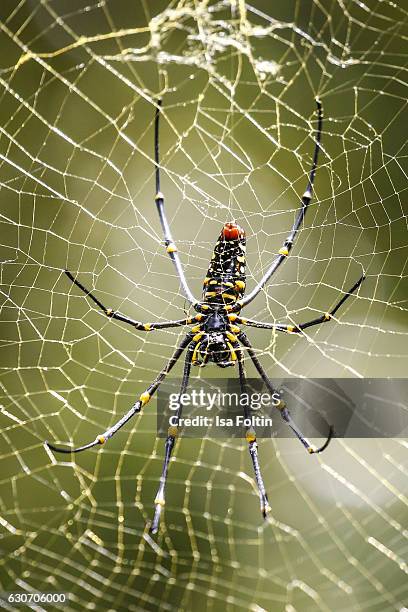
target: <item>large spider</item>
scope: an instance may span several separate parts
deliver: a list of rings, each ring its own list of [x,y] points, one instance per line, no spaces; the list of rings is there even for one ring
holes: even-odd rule
[[[141,331],[148,331],[190,325],[194,325],[159,374],[122,418],[93,441],[77,448],[68,449],[58,447],[46,442],[49,448],[59,453],[76,453],[103,444],[130,420],[146,404],[186,349],[187,350],[180,394],[185,393],[188,383],[191,365],[205,366],[210,361],[223,368],[238,364],[240,384],[243,393],[246,385],[243,361],[243,347],[245,348],[255,367],[271,394],[275,392],[246,335],[237,324],[295,334],[300,334],[307,328],[330,321],[342,305],[359,287],[366,276],[361,277],[330,311],[317,318],[295,326],[281,323],[266,323],[240,317],[238,313],[258,295],[266,283],[288,257],[311,200],[320,146],[323,116],[321,102],[317,100],[318,123],[313,160],[306,190],[302,197],[301,206],[291,231],[266,273],[249,294],[244,297],[246,285],[245,260],[245,232],[235,222],[225,223],[215,247],[203,286],[202,301],[197,301],[189,289],[164,210],[164,197],[160,189],[159,138],[159,119],[161,111],[161,100],[157,105],[155,119],[155,148],[156,204],[163,232],[166,249],[174,265],[186,298],[198,314],[194,316],[178,320],[144,324],[104,306],[98,298],[81,284],[68,270],[64,271],[72,282],[80,289],[109,317],[128,324]],[[155,500],[155,514],[150,528],[152,533],[157,533],[162,509],[165,503],[165,488],[169,465],[178,431],[178,426],[170,426],[165,444],[165,455],[159,487]],[[259,463],[255,430],[251,427],[245,431],[260,497],[261,512],[265,518],[270,509]],[[333,434],[332,427],[328,427],[328,436],[324,444],[319,448],[312,446],[293,421],[284,402],[281,399],[277,407],[282,417],[309,453],[320,453],[326,448]],[[179,423],[181,408],[180,404],[175,422]],[[248,417],[248,409],[243,407],[244,415]]]

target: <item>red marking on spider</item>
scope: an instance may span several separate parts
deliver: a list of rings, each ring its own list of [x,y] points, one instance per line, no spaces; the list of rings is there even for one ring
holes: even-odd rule
[[[245,231],[241,228],[236,224],[236,223],[232,222],[230,223],[226,223],[223,228],[222,233],[224,239],[227,240],[237,240],[245,236]]]

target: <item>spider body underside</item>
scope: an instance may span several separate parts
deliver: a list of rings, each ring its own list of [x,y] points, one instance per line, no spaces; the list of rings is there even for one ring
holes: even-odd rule
[[[245,296],[246,283],[245,260],[246,239],[244,231],[234,222],[224,224],[214,250],[203,286],[202,301],[197,301],[189,289],[165,213],[163,195],[160,189],[159,142],[159,119],[161,111],[161,100],[157,103],[155,125],[156,204],[163,232],[166,249],[173,262],[185,295],[197,314],[184,319],[152,323],[142,323],[104,306],[94,294],[83,286],[69,271],[65,271],[70,280],[88,296],[107,316],[130,325],[141,331],[193,325],[162,370],[122,418],[93,441],[77,448],[60,448],[48,442],[44,443],[53,451],[64,453],[77,453],[104,443],[129,421],[150,399],[186,349],[186,355],[180,395],[187,390],[191,365],[202,367],[211,362],[222,368],[238,365],[239,378],[242,393],[246,387],[243,354],[245,350],[266,386],[271,393],[276,393],[249,340],[238,325],[244,325],[300,335],[305,329],[331,320],[342,305],[360,286],[366,276],[361,277],[330,311],[310,321],[296,325],[281,323],[266,323],[240,317],[240,311],[257,296],[270,278],[289,255],[311,200],[320,146],[323,116],[321,103],[317,100],[318,123],[313,161],[306,190],[301,200],[301,205],[291,231],[266,273],[251,292]],[[165,489],[169,465],[178,432],[177,425],[169,427],[165,445],[165,455],[159,487],[155,500],[155,513],[150,529],[153,534],[158,530],[161,512],[165,504]],[[262,514],[265,518],[270,508],[260,468],[255,430],[251,427],[245,432],[259,493]],[[332,427],[328,427],[328,437],[320,448],[315,448],[296,426],[282,399],[277,407],[283,419],[310,454],[322,452],[327,446],[333,434]],[[244,417],[249,417],[248,407],[243,406]],[[177,412],[177,422],[181,417],[181,405]]]

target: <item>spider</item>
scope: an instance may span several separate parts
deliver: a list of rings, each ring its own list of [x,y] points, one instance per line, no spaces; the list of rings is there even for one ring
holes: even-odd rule
[[[275,391],[248,338],[238,325],[243,325],[293,334],[302,334],[303,330],[330,321],[348,298],[355,293],[365,278],[363,274],[330,311],[314,319],[297,325],[261,322],[241,317],[239,312],[257,297],[265,285],[289,255],[312,198],[312,194],[320,147],[323,118],[321,101],[316,100],[318,122],[313,159],[306,190],[301,199],[301,205],[290,233],[264,275],[252,290],[245,296],[246,283],[245,260],[246,240],[244,230],[235,222],[225,223],[215,247],[203,286],[202,299],[198,302],[189,289],[175,243],[172,237],[164,206],[164,196],[160,188],[159,133],[159,121],[161,110],[161,99],[156,106],[154,137],[156,194],[155,201],[163,232],[166,249],[174,265],[185,296],[197,314],[183,319],[150,323],[141,323],[105,306],[91,291],[86,288],[66,269],[65,272],[69,279],[109,317],[132,326],[139,331],[147,331],[193,325],[162,370],[122,418],[91,442],[76,448],[62,448],[48,442],[44,442],[51,450],[61,453],[77,453],[105,443],[109,439],[146,405],[187,348],[180,394],[186,392],[192,365],[203,366],[211,362],[222,368],[238,365],[238,373],[242,392],[247,388],[243,360],[243,348],[247,352],[261,378],[272,395]],[[178,426],[169,426],[165,446],[165,455],[157,494],[155,500],[155,512],[150,528],[151,533],[157,533],[161,515],[165,502],[165,489],[170,460],[178,432]],[[255,429],[249,427],[246,431],[246,438],[258,488],[261,511],[264,519],[271,510],[260,467]],[[277,407],[283,419],[310,454],[322,452],[328,445],[333,434],[333,428],[328,426],[327,439],[320,448],[313,446],[296,425],[282,398]],[[175,422],[179,423],[181,408],[180,404]],[[243,407],[244,416],[249,417],[248,408]]]

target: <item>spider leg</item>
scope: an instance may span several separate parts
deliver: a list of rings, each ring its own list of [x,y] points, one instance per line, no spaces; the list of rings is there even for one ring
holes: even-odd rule
[[[365,279],[367,277],[363,274],[357,282],[352,286],[332,309],[332,310],[317,318],[304,323],[300,324],[295,328],[294,332],[301,331],[309,327],[316,325],[332,320],[333,317],[339,309],[353,293],[355,293]]]
[[[154,516],[150,529],[151,533],[153,534],[157,533],[159,525],[161,513],[165,503],[165,490],[169,466],[178,431],[178,424],[182,411],[182,406],[180,403],[177,412],[175,416],[177,424],[175,425],[171,425],[168,429],[168,435],[165,444],[165,456],[162,469],[162,473],[160,479],[160,484],[155,499],[155,507],[156,505]],[[183,377],[180,391],[180,395],[185,394],[188,384],[191,367],[192,357],[194,349],[194,345],[190,345],[186,355]]]
[[[278,331],[290,333],[299,333],[307,328],[327,322],[333,319],[334,316],[339,309],[353,293],[355,293],[365,279],[365,275],[362,275],[358,281],[347,291],[339,301],[331,310],[317,318],[298,325],[296,325],[277,323],[278,324],[260,322],[250,319],[230,315],[230,319],[238,324],[244,324],[252,327],[264,329],[274,329]]]
[[[282,418],[289,426],[305,448],[311,454],[322,452],[328,445],[334,433],[333,427],[328,425],[328,435],[326,441],[321,447],[317,448],[311,444],[307,438],[302,433],[293,420],[282,399],[277,407],[281,414]],[[254,365],[271,394],[272,396],[276,391],[269,380],[269,379],[265,371],[257,358],[250,342],[245,333],[241,332],[238,336],[239,341],[246,347]]]
[[[294,243],[299,229],[305,216],[307,210],[312,198],[314,181],[317,167],[318,157],[320,146],[323,116],[321,101],[316,100],[318,117],[318,123],[312,167],[309,176],[307,188],[302,197],[302,201],[301,208],[298,213],[290,233],[279,252],[279,254],[274,260],[269,268],[257,285],[246,297],[237,302],[237,309],[245,306],[255,298],[271,277],[288,256],[291,249]]]
[[[189,289],[178,253],[178,251],[171,234],[170,227],[165,213],[164,204],[164,196],[160,188],[160,172],[159,149],[159,121],[162,101],[158,100],[156,109],[155,122],[155,161],[156,169],[155,173],[156,177],[156,193],[155,200],[164,236],[166,250],[174,264],[178,276],[185,295],[188,301],[193,305],[199,304]]]
[[[266,518],[267,514],[271,511],[260,467],[258,455],[258,445],[256,439],[256,434],[254,428],[251,427],[246,430],[246,437],[249,447],[249,451],[253,466],[254,471],[259,493],[261,511],[264,518]],[[242,394],[246,393],[246,381],[245,374],[242,351],[238,344],[238,348],[237,352],[238,358],[239,375],[241,391]],[[248,407],[244,404],[243,409],[245,418],[250,418]]]
[[[147,404],[151,397],[156,391],[167,375],[177,362],[184,350],[191,342],[194,334],[188,334],[183,340],[156,378],[122,418],[109,428],[102,434],[98,435],[94,441],[77,448],[62,448],[45,441],[45,444],[53,451],[61,453],[78,453],[98,445],[103,444],[128,422],[134,415],[139,413],[144,405]]]
[[[172,321],[157,322],[149,323],[143,323],[132,319],[110,308],[108,308],[89,290],[81,283],[66,269],[65,273],[72,282],[88,297],[110,318],[123,322],[132,326],[141,331],[150,331],[154,329],[163,329],[175,327],[192,324],[202,319],[201,314],[194,317]]]

